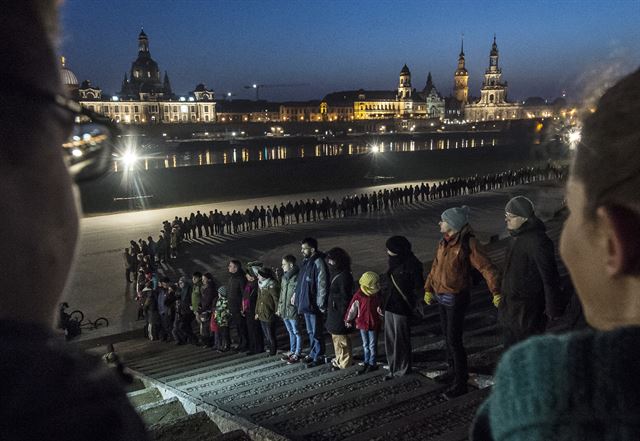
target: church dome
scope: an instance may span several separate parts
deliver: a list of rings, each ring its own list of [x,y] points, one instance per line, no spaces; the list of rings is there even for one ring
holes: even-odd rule
[[[409,69],[406,64],[405,64],[402,69],[400,73],[402,75],[410,75],[410,73]]]
[[[65,57],[61,57],[61,71],[60,71],[62,83],[66,86],[71,87],[78,87],[79,83],[77,78],[75,74],[71,70],[66,67],[66,61]]]

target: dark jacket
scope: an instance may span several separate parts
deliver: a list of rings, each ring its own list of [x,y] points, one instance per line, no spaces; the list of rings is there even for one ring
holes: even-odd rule
[[[382,291],[384,296],[383,309],[396,314],[406,316],[411,316],[415,307],[417,298],[421,298],[423,290],[424,280],[424,271],[423,264],[412,253],[405,257],[402,263],[389,269],[381,279],[381,283]],[[398,290],[398,287],[402,291],[402,295]]]
[[[314,314],[322,313],[326,312],[327,293],[329,282],[329,274],[327,266],[324,259],[324,254],[320,252],[316,252],[313,256],[304,259],[300,267],[300,271],[295,291],[295,303],[299,314],[309,313]]]
[[[246,280],[244,272],[238,271],[238,272],[230,274],[226,285],[229,310],[232,314],[239,314],[242,307],[242,297]]]
[[[214,307],[217,300],[217,292],[215,284],[212,282],[202,289],[202,293],[199,305],[198,313],[204,313],[211,312]]]
[[[326,327],[327,331],[334,335],[345,335],[350,332],[344,325],[344,317],[353,296],[353,277],[351,273],[347,271],[344,271],[332,276],[330,283],[327,308]]]
[[[563,299],[561,292],[553,242],[547,237],[545,225],[535,216],[530,218],[517,230],[511,232],[512,238],[506,255],[505,268],[502,284],[502,300],[499,310],[502,323],[515,331],[534,334],[544,331],[546,320],[545,314],[550,317],[557,317],[562,314],[564,307]]]

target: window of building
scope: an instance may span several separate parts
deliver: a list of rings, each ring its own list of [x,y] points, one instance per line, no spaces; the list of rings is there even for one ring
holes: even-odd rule
[[[209,110],[207,109],[210,107],[205,105],[204,108],[204,112],[207,113],[208,113]]]
[[[134,107],[134,112],[137,113],[139,112],[139,107],[140,106],[136,105]]]
[[[119,113],[119,106],[116,105],[114,108],[114,112],[117,113]]]

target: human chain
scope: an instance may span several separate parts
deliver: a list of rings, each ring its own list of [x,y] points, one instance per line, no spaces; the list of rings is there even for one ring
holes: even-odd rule
[[[219,236],[232,235],[247,231],[268,228],[275,226],[312,222],[332,218],[340,218],[375,212],[388,212],[400,206],[458,196],[544,180],[563,180],[568,170],[566,166],[548,165],[544,167],[530,167],[498,173],[462,178],[454,178],[430,184],[424,182],[420,184],[382,189],[358,195],[345,195],[340,201],[326,197],[317,201],[315,198],[264,206],[248,208],[243,212],[235,210],[224,213],[216,209],[206,214],[199,211],[183,217],[176,216],[173,221],[164,220],[161,233],[156,241],[151,235],[146,240],[130,241],[131,247],[126,249],[124,259],[127,270],[127,280],[131,282],[130,274],[136,274],[140,268],[146,269],[160,263],[176,258],[183,242],[205,236]]]

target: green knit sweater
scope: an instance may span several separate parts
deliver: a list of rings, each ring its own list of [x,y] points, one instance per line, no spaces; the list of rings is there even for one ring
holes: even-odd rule
[[[559,336],[549,335],[531,338],[507,351],[498,366],[492,393],[479,409],[471,433],[472,440],[521,441],[579,440],[634,441],[640,440],[640,327],[627,327],[608,332],[586,331]]]

